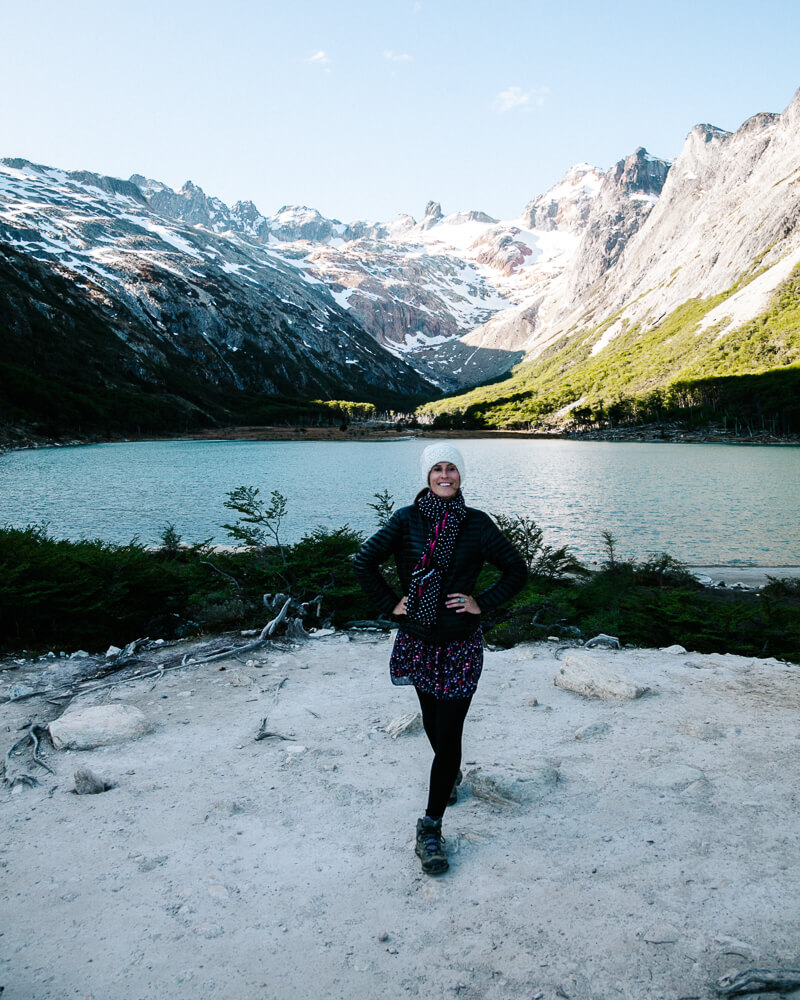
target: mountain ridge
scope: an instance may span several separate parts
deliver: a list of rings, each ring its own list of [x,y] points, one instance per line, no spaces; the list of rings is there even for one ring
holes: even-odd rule
[[[197,378],[210,343],[219,354],[206,364],[214,379],[246,391],[365,398],[387,385],[398,399],[460,391],[456,400],[430,404],[424,412],[455,420],[465,407],[464,389],[492,380],[497,384],[474,398],[502,398],[522,370],[528,394],[551,395],[560,404],[549,411],[534,399],[516,410],[508,401],[491,410],[501,422],[556,421],[598,403],[596,386],[577,387],[582,372],[591,381],[598,357],[624,371],[626,352],[641,355],[642,343],[663,362],[663,371],[645,376],[646,362],[629,382],[631,393],[664,384],[682,368],[665,355],[658,331],[667,328],[706,374],[721,340],[733,344],[750,321],[774,315],[772,300],[800,262],[800,167],[800,90],[782,114],[755,114],[733,133],[703,123],[690,130],[679,157],[664,161],[640,147],[605,171],[577,163],[547,192],[531,200],[513,220],[498,220],[476,209],[444,215],[440,202],[430,200],[420,221],[407,214],[389,222],[342,222],[303,206],[286,205],[267,217],[250,201],[228,206],[188,180],[179,191],[135,173],[126,181],[82,171],[65,171],[7,159],[0,168],[0,243],[96,286],[86,305],[111,295],[158,340],[167,332],[184,340]],[[793,363],[796,333],[784,311],[781,329],[762,353]],[[233,355],[261,336],[261,361],[247,366]],[[563,372],[554,381],[550,363],[559,357]],[[627,382],[611,379],[622,394]]]

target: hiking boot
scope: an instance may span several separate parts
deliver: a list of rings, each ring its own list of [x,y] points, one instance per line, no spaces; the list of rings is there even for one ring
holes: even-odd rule
[[[441,819],[435,821],[428,816],[418,819],[416,830],[416,845],[415,852],[420,859],[423,872],[430,875],[436,875],[444,873],[449,866],[444,850],[444,838],[441,831]]]
[[[458,793],[457,788],[462,783],[463,777],[462,771],[459,768],[457,776],[447,802],[448,806],[454,805],[458,800]]]

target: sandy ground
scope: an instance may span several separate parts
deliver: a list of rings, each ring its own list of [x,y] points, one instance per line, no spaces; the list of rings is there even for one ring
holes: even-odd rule
[[[538,644],[487,653],[485,673],[467,721],[464,766],[498,778],[530,775],[537,792],[527,805],[497,806],[473,794],[468,778],[444,821],[452,868],[440,879],[423,876],[413,852],[413,829],[424,803],[430,755],[423,733],[387,736],[386,723],[415,709],[414,692],[388,683],[389,636],[353,637],[340,633],[296,644],[277,642],[245,664],[230,660],[182,668],[80,697],[80,703],[120,700],[140,707],[156,726],[152,735],[94,751],[45,752],[57,775],[42,772],[38,787],[0,792],[3,927],[0,942],[2,1000],[198,1000],[317,1000],[385,1000],[416,996],[510,1000],[711,999],[716,978],[733,968],[800,966],[798,667],[778,661],[648,650],[599,653],[620,674],[653,689],[635,702],[589,699],[553,686],[560,663],[555,645]],[[9,747],[23,722],[52,720],[60,710],[40,697],[0,705],[0,727]],[[110,792],[89,796],[70,793],[79,765],[118,783]],[[34,674],[24,666],[0,673],[0,692]],[[271,729],[291,739],[253,740],[266,715]],[[61,678],[63,661],[45,673]]]

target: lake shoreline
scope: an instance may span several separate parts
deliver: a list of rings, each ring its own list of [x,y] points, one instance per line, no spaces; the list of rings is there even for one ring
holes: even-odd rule
[[[517,439],[659,444],[664,443],[800,447],[800,439],[796,436],[785,437],[768,434],[739,435],[711,430],[688,430],[669,425],[613,428],[584,431],[540,431],[501,429],[443,429],[439,428],[351,425],[344,429],[338,426],[315,427],[265,425],[237,425],[229,427],[209,428],[198,431],[141,437],[123,436],[74,438],[59,441],[33,436],[0,440],[0,453],[47,448],[82,447],[90,445],[116,443],[146,443],[172,441],[244,441],[381,442],[411,438],[479,440],[484,439]]]

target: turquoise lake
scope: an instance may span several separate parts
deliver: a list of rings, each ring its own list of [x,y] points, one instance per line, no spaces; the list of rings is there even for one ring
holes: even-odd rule
[[[579,557],[591,561],[602,557],[601,531],[615,534],[620,559],[663,550],[693,565],[800,565],[800,519],[798,515],[800,448],[714,445],[483,439],[457,441],[467,465],[463,491],[468,504],[488,511],[533,517],[544,529],[548,543],[569,545]],[[386,442],[287,442],[179,441],[120,443],[11,452],[0,455],[0,521],[16,526],[47,523],[53,536],[75,539],[86,537],[125,543],[135,536],[146,544],[157,544],[162,527],[172,522],[185,541],[229,542],[222,525],[233,516],[223,505],[226,493],[240,485],[258,486],[265,496],[277,489],[288,498],[288,514],[282,531],[285,541],[295,541],[316,524],[331,528],[345,524],[369,534],[377,525],[369,505],[377,491],[389,490],[398,506],[411,502],[419,486],[418,456],[430,439],[404,439]]]

